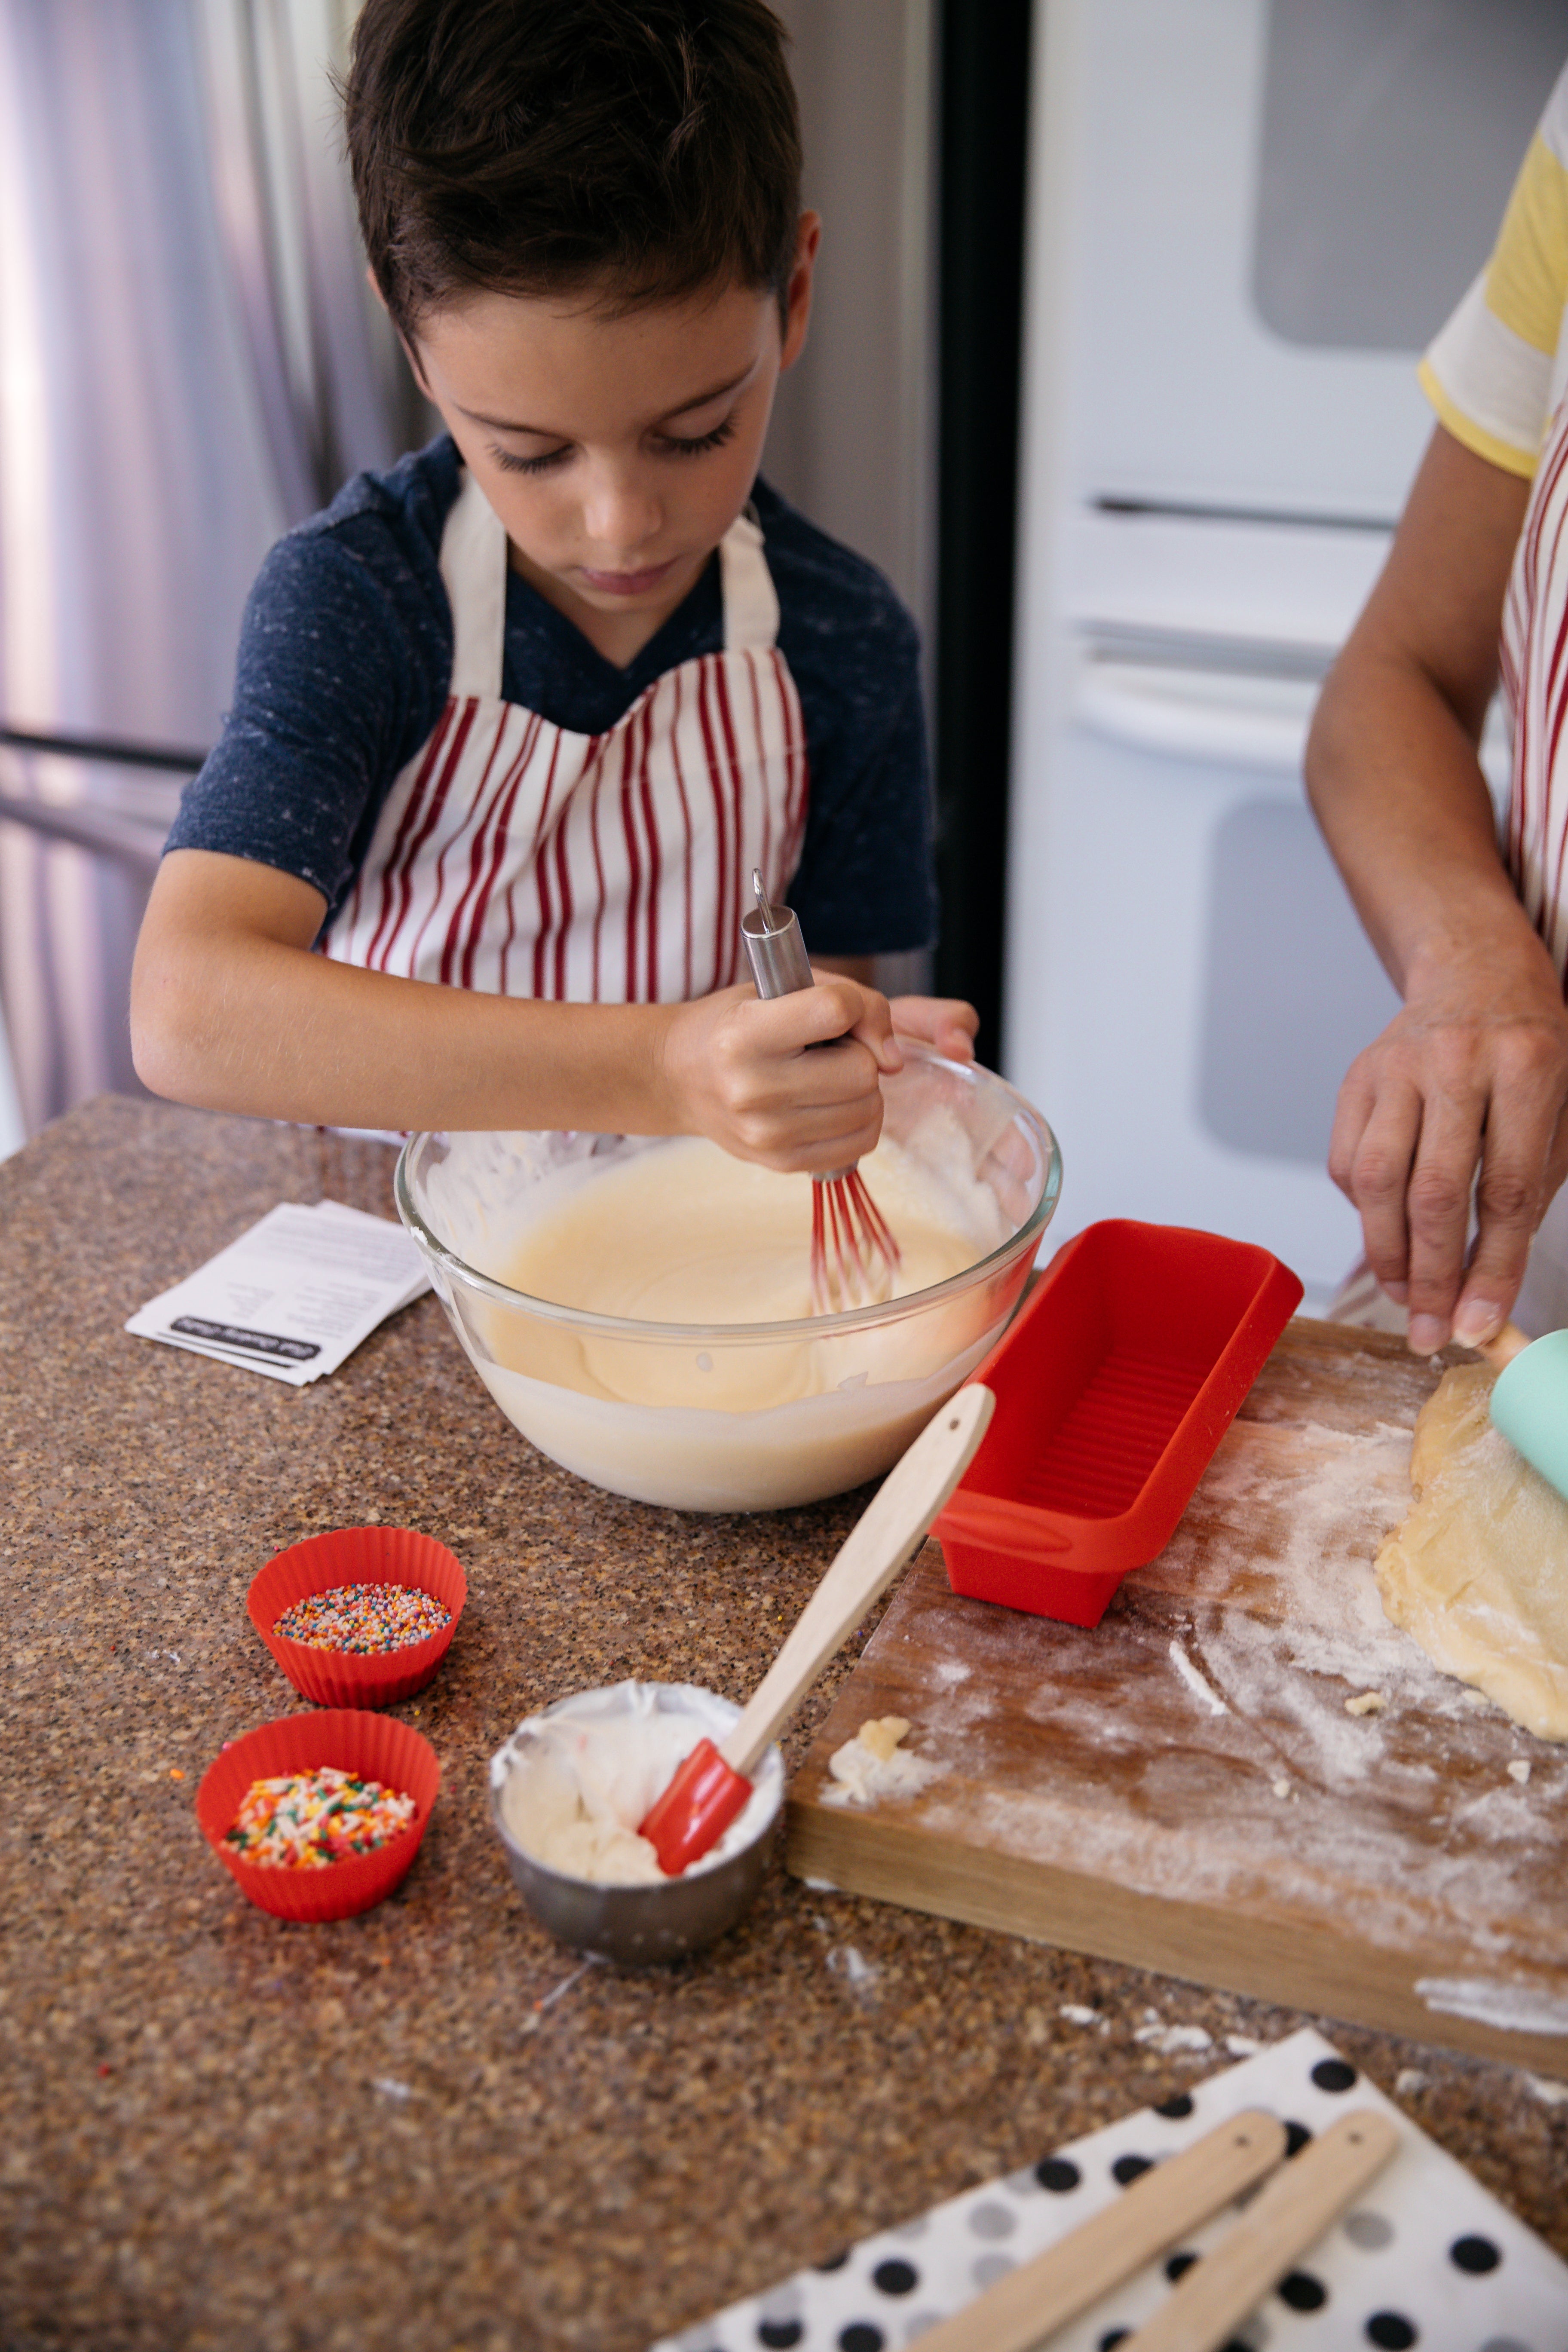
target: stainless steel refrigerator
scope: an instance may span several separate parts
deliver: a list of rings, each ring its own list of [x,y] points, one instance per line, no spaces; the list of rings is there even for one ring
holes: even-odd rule
[[[124,1012],[129,961],[145,891],[182,782],[215,734],[229,690],[242,602],[264,551],[279,532],[321,504],[353,467],[385,464],[423,429],[410,379],[363,278],[328,74],[343,62],[352,11],[331,0],[0,0],[0,990],[18,1102],[0,1085],[0,1120],[32,1128],[101,1087],[134,1087]]]

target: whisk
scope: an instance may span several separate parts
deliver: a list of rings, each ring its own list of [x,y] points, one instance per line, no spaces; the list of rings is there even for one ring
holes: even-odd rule
[[[867,1189],[856,1165],[814,1175],[810,1256],[810,1295],[813,1313],[830,1313],[889,1297],[892,1276],[901,1259],[898,1244]],[[815,985],[797,919],[791,908],[770,904],[760,870],[753,869],[752,880],[758,906],[742,919],[742,938],[760,998],[773,999]]]

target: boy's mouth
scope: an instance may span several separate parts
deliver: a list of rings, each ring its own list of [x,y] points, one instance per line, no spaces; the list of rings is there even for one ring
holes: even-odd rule
[[[599,593],[629,597],[644,593],[660,584],[674,567],[677,559],[671,558],[658,565],[635,571],[606,570],[581,567],[579,575],[587,585]]]

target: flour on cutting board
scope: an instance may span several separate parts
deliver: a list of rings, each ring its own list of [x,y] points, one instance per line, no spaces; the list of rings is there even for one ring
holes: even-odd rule
[[[1205,1506],[1201,1523],[1189,1512],[1157,1560],[1132,1572],[1130,1581],[1140,1590],[1165,1591],[1194,1603],[1248,1592],[1255,1605],[1275,1615],[1289,1614],[1293,1627],[1317,1626],[1327,1632],[1386,1626],[1369,1562],[1381,1537],[1402,1520],[1410,1503],[1411,1429],[1379,1422],[1369,1428],[1347,1432],[1313,1421],[1293,1424],[1237,1421],[1220,1443],[1201,1485]]]
[[[1041,1789],[1003,1790],[949,1780],[931,1791],[921,1808],[921,1825],[929,1831],[1111,1881],[1134,1891],[1174,1901],[1224,1906],[1243,1887],[1254,1894],[1264,1870],[1271,1905],[1300,1916],[1338,1917],[1350,1877],[1367,1892],[1355,1925],[1363,1937],[1395,1951],[1429,1941],[1436,1911],[1465,1921],[1473,1958],[1505,1964],[1511,1956],[1547,1958],[1561,1947],[1557,1930],[1546,1928],[1529,1955],[1516,1952],[1513,1941],[1483,1924],[1508,1902],[1507,1874],[1489,1851],[1457,1856],[1434,1853],[1416,1862],[1386,1828],[1369,1830],[1353,1852],[1338,1813],[1323,1822],[1315,1836],[1307,1809],[1291,1818],[1298,1833],[1288,1853],[1252,1840],[1242,1810],[1219,1820],[1183,1823],[1169,1818],[1144,1818]]]
[[[1361,1433],[1309,1422],[1294,1427],[1250,1423],[1235,1423],[1205,1475],[1202,1531],[1185,1520],[1161,1558],[1130,1580],[1140,1591],[1177,1595],[1194,1605],[1202,1629],[1176,1669],[1252,1720],[1282,1711],[1308,1733],[1321,1770],[1335,1778],[1362,1780],[1386,1761],[1374,1715],[1418,1702],[1426,1712],[1461,1715],[1465,1696],[1384,1613],[1371,1564],[1377,1541],[1404,1517],[1409,1502],[1410,1431],[1382,1422]],[[1249,1606],[1202,1607],[1245,1596]],[[1380,1708],[1366,1706],[1369,1691],[1384,1702]],[[1360,1710],[1346,1721],[1346,1698]]]
[[[1442,1979],[1418,1978],[1415,1990],[1428,2009],[1509,2030],[1568,2036],[1568,1995],[1559,1988],[1487,1979]]]
[[[1169,1643],[1169,1654],[1181,1678],[1211,1713],[1225,1714],[1229,1711],[1225,1702],[1197,1671],[1177,1638]]]
[[[896,1677],[879,1694],[912,1719],[921,1754],[949,1768],[910,1808],[924,1830],[1171,1898],[1222,1905],[1258,1895],[1300,1917],[1338,1918],[1353,1887],[1359,1933],[1387,1948],[1442,1949],[1458,1923],[1461,1952],[1475,1976],[1545,1958],[1563,1924],[1543,1916],[1539,1885],[1563,1818],[1542,1790],[1568,1799],[1568,1769],[1538,1761],[1528,1789],[1500,1748],[1489,1784],[1476,1765],[1502,1727],[1479,1726],[1461,1686],[1384,1616],[1371,1562],[1378,1542],[1408,1507],[1410,1429],[1384,1421],[1343,1430],[1315,1421],[1237,1423],[1216,1453],[1186,1518],[1161,1559],[1130,1577],[1106,1623],[1095,1632],[953,1600],[933,1579],[873,1643],[868,1658]],[[1373,1690],[1383,1706],[1347,1714],[1345,1703]],[[1039,1725],[1040,1747],[1017,1739],[1021,1721]]]

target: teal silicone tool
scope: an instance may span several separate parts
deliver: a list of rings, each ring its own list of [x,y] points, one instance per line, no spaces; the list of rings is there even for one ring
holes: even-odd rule
[[[1557,1491],[1568,1498],[1568,1329],[1555,1331],[1531,1341],[1511,1323],[1479,1350],[1500,1370],[1489,1401],[1492,1423]]]

